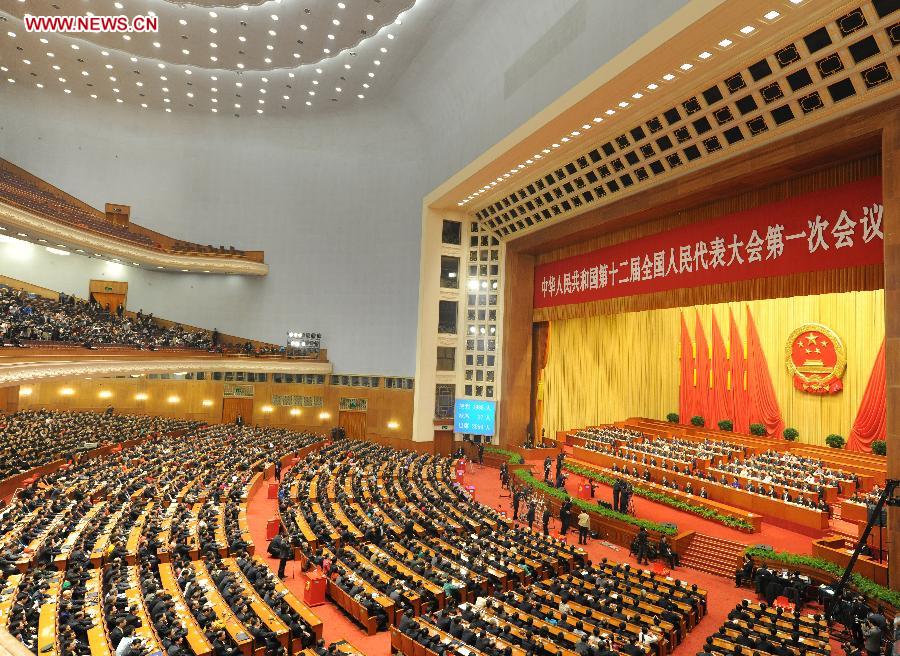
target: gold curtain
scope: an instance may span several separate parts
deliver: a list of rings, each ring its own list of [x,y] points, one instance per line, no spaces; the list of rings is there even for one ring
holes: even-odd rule
[[[721,326],[728,326],[728,308],[732,309],[746,344],[746,306],[750,308],[759,332],[785,425],[799,429],[801,442],[823,445],[825,436],[833,432],[848,436],[884,333],[884,292],[876,290],[717,304],[588,317],[553,322],[550,334],[549,360],[544,375],[544,424],[550,436],[556,431],[621,420],[635,415],[661,419],[669,412],[678,412],[680,315],[684,311],[690,327],[697,311],[706,332],[710,332],[713,312]],[[808,322],[825,324],[841,337],[847,350],[847,370],[843,377],[843,391],[835,395],[817,396],[796,390],[784,362],[784,347],[792,330]]]

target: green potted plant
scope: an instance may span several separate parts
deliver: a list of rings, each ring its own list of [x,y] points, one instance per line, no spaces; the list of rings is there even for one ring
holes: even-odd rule
[[[696,415],[691,418],[690,423],[694,426],[701,427],[705,426],[705,421],[703,417],[698,415]]]
[[[793,427],[789,427],[784,429],[783,434],[784,439],[788,441],[796,441],[799,436],[799,431]]]
[[[766,429],[764,425],[760,423],[754,423],[750,425],[750,434],[757,436],[764,436],[767,434]]]
[[[873,454],[879,455],[883,456],[886,455],[886,442],[883,440],[877,440],[872,443],[871,448]]]
[[[826,437],[825,441],[828,446],[835,449],[839,449],[843,448],[846,442],[845,438],[838,434],[831,434]]]
[[[720,430],[729,432],[733,431],[733,421],[729,419],[725,419],[718,422],[718,427]]]
[[[666,415],[666,418],[668,422],[673,423],[678,423],[680,419],[680,417],[678,413],[671,412]]]

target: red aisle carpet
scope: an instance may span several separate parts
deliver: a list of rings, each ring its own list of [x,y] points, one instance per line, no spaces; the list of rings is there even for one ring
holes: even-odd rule
[[[781,549],[804,553],[810,552],[811,536],[763,523],[763,532],[749,535],[645,499],[634,497],[637,516],[675,522],[682,529],[690,529],[727,539],[750,544],[765,543]],[[717,630],[735,604],[752,593],[747,589],[736,589],[730,580],[686,568],[679,568],[674,574],[690,583],[695,583],[708,592],[708,614],[674,651],[675,656],[688,656],[700,651],[706,637]],[[369,656],[384,656],[390,653],[389,633],[383,632],[369,637],[340,610],[329,602],[312,610],[323,620],[324,637],[327,643],[345,639]],[[474,466],[466,478],[466,485],[475,485],[475,499],[511,515],[511,499],[501,496],[498,470]],[[268,519],[276,515],[276,501],[267,498],[267,486],[263,485],[248,501],[248,522],[258,553],[266,558],[265,526]],[[627,548],[605,546],[598,542],[593,542],[586,547],[591,560],[598,561],[604,557],[614,561],[637,565],[635,559],[629,556]],[[290,562],[285,583],[302,600],[304,580],[298,566]],[[611,489],[601,485],[597,490],[597,498],[611,501]],[[273,571],[277,571],[278,561],[266,559]],[[569,478],[569,489],[577,485],[577,476]],[[574,530],[568,537],[573,541],[578,539]],[[535,465],[535,471],[540,471],[541,463],[528,463]],[[558,520],[550,526],[558,531]]]
[[[372,636],[368,636],[336,606],[329,602],[311,609],[323,622],[323,637],[327,644],[341,640],[345,640],[369,656],[385,656],[390,653],[390,636],[388,632],[380,632]],[[279,561],[269,558],[266,551],[268,544],[266,537],[266,522],[271,518],[277,516],[277,500],[267,498],[267,485],[263,484],[248,501],[247,519],[256,549],[256,553],[265,558],[272,571],[277,573]],[[291,561],[287,565],[285,584],[302,602],[305,582],[298,563]]]

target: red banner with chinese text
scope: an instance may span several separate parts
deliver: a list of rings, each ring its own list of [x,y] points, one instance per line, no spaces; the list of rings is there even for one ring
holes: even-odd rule
[[[534,308],[540,308],[760,278],[879,263],[883,262],[882,178],[875,177],[660,233],[535,267]]]

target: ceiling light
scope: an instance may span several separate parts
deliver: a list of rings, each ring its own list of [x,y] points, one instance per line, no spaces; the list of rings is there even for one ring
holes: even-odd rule
[[[697,56],[702,60],[706,60],[712,56],[711,52],[705,51],[701,53]]]
[[[114,68],[113,65],[109,64],[106,64],[105,67],[108,70],[112,70]]]
[[[158,42],[153,42],[152,46],[153,45],[156,48],[160,48],[161,46],[162,45]]]
[[[96,99],[99,97],[95,94],[91,94],[90,96],[92,99]]]
[[[632,93],[632,98],[635,99],[639,99],[643,97],[643,94],[637,92],[633,94]]]
[[[605,113],[610,116],[615,114],[615,110],[609,109],[608,108]]]
[[[357,96],[359,99],[363,99],[366,97],[362,94],[358,94]]]
[[[630,103],[623,101],[619,103],[618,102],[619,107],[624,108],[628,107]]]
[[[244,64],[240,63],[238,63],[237,66],[239,69],[243,69],[244,68]]]
[[[750,25],[746,25],[740,29],[740,33],[747,35],[751,33],[756,29],[754,26]]]
[[[36,87],[39,88],[43,88],[43,84],[39,83],[36,83]]]
[[[278,16],[274,14],[273,15],[272,13],[271,18],[273,21],[278,21]]]
[[[327,34],[327,38],[330,40],[334,40],[335,38],[336,37],[332,34]]]
[[[345,9],[346,5],[342,2],[338,2],[337,5],[339,9]]]
[[[209,29],[210,33],[215,34],[217,33],[217,29],[213,27],[212,27],[210,28]]]
[[[300,25],[301,30],[306,31],[308,29],[307,25],[303,24]]]
[[[337,19],[333,19],[332,21],[333,25],[338,26],[340,25],[340,21]]]
[[[123,34],[122,36],[123,40],[129,41],[131,40],[131,36],[127,34]],[[134,58],[134,61],[136,61],[136,58]]]
[[[209,44],[211,48],[217,48],[217,44],[214,42],[210,42],[210,44]]]
[[[370,88],[370,85],[366,83],[365,83],[361,86],[366,89]]]
[[[190,54],[189,50],[185,49],[182,49],[182,53],[185,55],[189,55]]]
[[[147,108],[147,104],[145,103],[141,103],[141,107],[143,108]],[[117,99],[117,101],[121,102],[121,99]]]
[[[275,30],[269,30],[268,32],[270,36],[276,36],[276,34],[277,34]]]
[[[244,36],[239,36],[238,39],[242,42],[246,42],[246,37]]]
[[[392,40],[394,39],[394,35],[392,34],[387,34],[387,38],[390,40]]]
[[[183,26],[187,25],[187,21],[185,19],[181,19],[180,18],[179,23]]]
[[[56,248],[50,247],[44,247],[49,253],[62,256],[67,256],[71,254],[67,251]]]
[[[313,104],[309,101],[305,101],[307,102],[305,103],[307,106],[311,106]]]
[[[653,91],[651,90],[656,90],[658,87],[658,85],[654,83],[651,83],[647,85],[647,89]]]
[[[7,33],[9,37],[15,38],[16,36],[15,32],[9,31]]]
[[[719,42],[718,45],[723,48],[726,48],[732,45],[733,43],[731,40],[726,38]]]
[[[165,69],[165,64],[161,63],[158,63],[157,65],[159,69]]]
[[[71,44],[71,48],[74,50],[78,50],[80,49],[78,45],[76,44]]]
[[[385,47],[381,47],[380,50],[383,53],[387,53],[387,49]]]
[[[48,42],[48,40],[44,38],[41,38],[39,39],[42,44],[47,44]],[[107,53],[106,53],[107,55],[109,54]]]
[[[213,11],[210,11],[209,14],[210,17],[213,18],[217,18],[217,13]]]
[[[211,108],[211,112],[216,113],[217,113],[217,108]]]
[[[274,50],[274,46],[270,44],[267,44],[266,47],[269,51]]]
[[[771,21],[779,17],[780,15],[781,14],[777,11],[774,10],[767,12],[764,16],[765,19]]]
[[[114,5],[115,8],[120,10],[123,9],[123,4],[120,2],[115,2]]]
[[[371,21],[374,20],[374,16],[371,14],[367,14],[366,16],[367,20]]]
[[[670,74],[665,74],[663,77],[664,80],[669,81],[670,81],[676,78],[675,77],[673,74],[669,73]]]
[[[680,66],[680,70],[687,71],[694,67],[693,66],[693,65],[689,63],[685,63]]]

